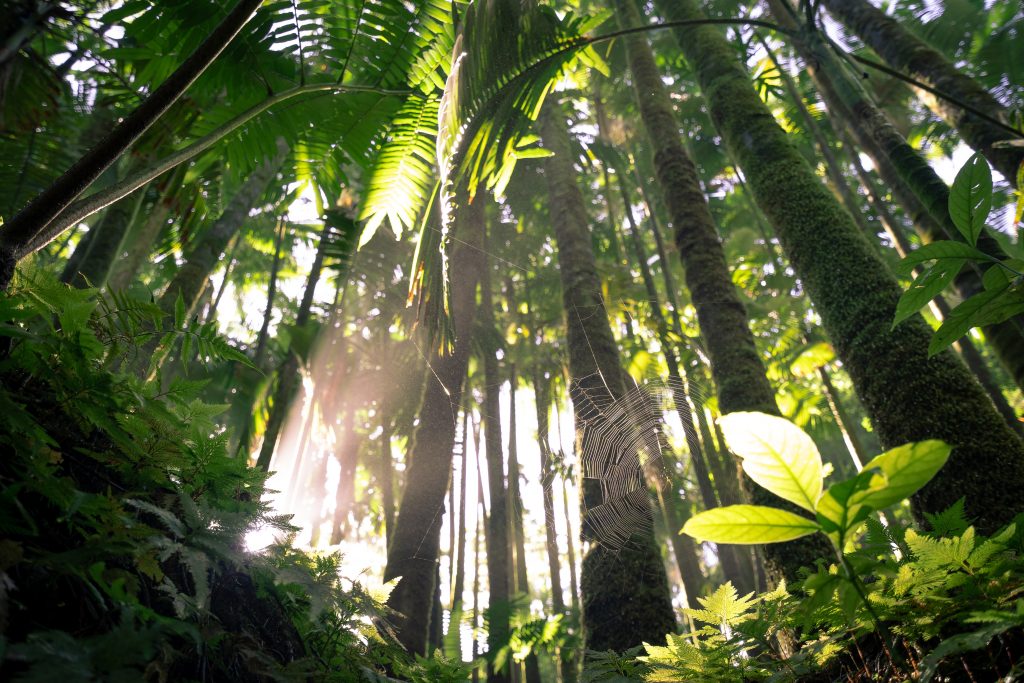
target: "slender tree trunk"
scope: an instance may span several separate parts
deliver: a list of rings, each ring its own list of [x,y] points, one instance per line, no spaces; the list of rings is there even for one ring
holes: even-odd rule
[[[545,161],[551,222],[555,230],[567,323],[569,369],[573,379],[571,392],[576,420],[577,439],[582,450],[589,432],[601,429],[599,407],[622,396],[626,392],[618,351],[609,323],[589,237],[588,218],[572,164],[567,126],[560,108],[551,105],[543,114],[542,134],[546,147],[555,153]],[[621,652],[644,642],[660,643],[676,626],[661,555],[653,538],[653,529],[637,530],[629,544],[618,552],[595,542],[583,561],[581,587],[583,599],[582,621],[586,648],[594,651],[615,650]],[[646,489],[631,502],[650,514]],[[582,472],[583,477],[602,478],[607,472]],[[643,476],[637,463],[638,486],[643,487]]]
[[[845,66],[812,34],[802,33],[792,42],[808,66],[808,70],[830,107],[848,120],[861,145],[877,159],[880,168],[896,174],[894,189],[906,185],[902,193],[913,195],[909,200],[923,206],[928,219],[914,222],[922,229],[921,236],[924,242],[942,239],[963,240],[950,217],[948,209],[949,189],[923,157],[908,144],[859,84],[848,73]],[[1019,386],[1024,387],[1024,316],[1018,315],[1003,322],[983,328],[996,354]],[[970,264],[962,269],[955,282],[962,297],[966,298],[983,290],[982,275],[986,267]],[[770,0],[769,5],[780,24],[796,32],[799,28],[788,0]],[[979,249],[997,257],[1005,256],[997,242],[984,231],[978,241]]]
[[[535,363],[533,381],[538,428],[538,447],[540,458],[540,465],[542,492],[542,502],[545,521],[545,543],[550,577],[550,587],[552,599],[551,615],[564,615],[566,608],[564,600],[561,576],[561,565],[557,537],[557,528],[555,518],[553,485],[555,476],[549,439],[551,398],[550,387]],[[574,683],[576,679],[576,659],[574,651],[568,650],[558,652],[559,666],[562,683]],[[572,543],[571,532],[568,543]]]
[[[480,538],[482,534],[482,529],[486,524],[487,517],[483,495],[483,485],[480,473],[479,438],[477,438],[476,458],[477,486],[478,513],[475,525],[474,542],[474,576],[472,590],[473,596],[472,619],[472,636],[471,661],[477,661],[479,654],[479,640],[477,632],[479,627],[480,609]],[[479,667],[473,667],[472,678],[473,683],[479,683]]]
[[[518,459],[516,393],[518,379],[515,363],[509,363],[510,399],[508,461],[508,490],[515,555],[515,593],[530,596],[530,588],[528,576],[523,515],[524,507],[521,493],[520,470]],[[541,683],[539,663],[536,653],[532,652],[524,659],[525,683]],[[514,300],[514,293],[509,289],[510,300]]]
[[[355,477],[358,459],[359,443],[355,431],[355,418],[356,406],[350,403],[342,407],[342,417],[340,427],[335,430],[336,444],[336,455],[340,469],[339,481],[336,493],[330,543],[337,546],[348,535],[351,511],[355,500]]]
[[[0,231],[0,288],[6,289],[13,275],[16,262],[28,254],[31,244],[37,250],[58,235],[49,234],[40,242],[40,237],[52,221],[130,147],[136,142],[161,115],[167,111],[230,43],[261,4],[263,0],[241,0],[201,45],[141,104],[67,171],[16,215]]]
[[[462,208],[457,219],[457,234],[463,242],[452,256],[458,268],[453,270],[452,317],[456,338],[455,348],[450,355],[432,354],[417,427],[413,436],[407,462],[406,483],[389,549],[384,581],[402,577],[388,599],[388,605],[404,617],[396,627],[400,642],[411,652],[422,654],[426,651],[428,623],[439,552],[442,511],[451,470],[451,460],[457,416],[470,353],[471,332],[476,312],[476,287],[483,269],[481,253],[483,223],[482,206],[484,200],[481,196],[475,203]]]
[[[107,280],[107,286],[110,291],[124,290],[132,283],[142,266],[152,254],[153,248],[167,224],[170,213],[170,207],[167,199],[161,196],[154,203],[145,219],[137,224],[136,229],[128,235],[126,254],[123,259],[116,259]]]
[[[468,474],[469,415],[470,410],[468,402],[464,402],[462,432],[462,442],[459,487],[458,527],[456,543],[456,551],[453,558],[455,565],[453,587],[451,593],[451,618],[448,630],[455,629],[458,650],[461,657],[462,647],[461,626],[464,607],[463,595],[465,591],[467,514]]]
[[[389,548],[393,538],[395,518],[394,474],[393,469],[391,437],[391,425],[386,419],[382,424],[382,432],[380,438],[380,445],[381,449],[380,458],[381,464],[379,485],[381,486],[386,542]]]
[[[1015,138],[1019,140],[1023,136],[1006,129],[1010,113],[996,98],[973,79],[960,71],[938,51],[904,27],[895,19],[865,0],[824,0],[823,4],[831,13],[893,68],[903,72],[948,97],[922,91],[924,101],[933,112],[957,130],[968,145],[985,155],[995,168],[1013,185],[1016,181],[1016,175],[1024,157],[1024,150],[1020,147],[995,148],[994,143]]]
[[[261,327],[257,336],[256,348],[253,361],[257,368],[261,367],[265,356],[272,314],[277,291],[278,276],[282,255],[282,246],[287,224],[283,216],[278,221],[278,229],[275,236],[274,256],[271,267],[267,292],[267,297]]]
[[[283,143],[278,143],[278,157],[267,162],[244,181],[221,215],[211,227],[200,234],[159,300],[159,304],[165,312],[173,314],[176,299],[180,295],[185,303],[186,317],[190,317],[203,285],[213,271],[232,238],[243,226],[248,219],[250,211],[256,206],[274,179],[286,153]]]
[[[509,641],[509,623],[511,598],[509,525],[504,456],[502,443],[499,399],[502,380],[499,373],[496,348],[489,344],[483,350],[484,388],[483,417],[490,509],[487,530],[488,545],[487,560],[487,571],[489,586],[489,609],[488,650],[492,655]],[[484,329],[491,331],[496,329],[491,282],[491,270],[488,264],[481,281],[481,323]],[[489,661],[487,683],[505,683],[510,680],[508,663],[500,670],[495,670]]]
[[[255,466],[265,471],[269,470],[280,433],[300,383],[300,362],[297,355],[290,348],[278,372],[278,382],[272,400],[271,410],[265,430],[263,443]],[[304,327],[310,320],[315,289],[320,277],[327,247],[330,224],[325,222],[317,252],[310,270],[295,322],[297,328]]]
[[[675,239],[708,354],[720,404],[732,410],[749,410],[778,414],[774,394],[747,323],[746,311],[735,289],[718,233],[700,185],[697,169],[682,143],[670,100],[645,37],[636,33],[625,39],[629,63],[642,119],[654,152],[655,171],[675,232]],[[817,535],[787,543],[769,545],[763,550],[776,580],[784,576],[792,582],[801,567],[813,566],[815,560],[829,552],[827,542]],[[632,0],[616,0],[620,23],[624,27],[640,24],[640,16]],[[754,503],[782,505],[782,500],[760,487],[752,486],[749,493]],[[734,569],[750,580],[742,589],[752,590],[753,574],[743,571],[743,562]],[[732,550],[723,548],[722,556],[728,569]],[[676,400],[677,408],[688,405],[683,396]],[[702,460],[695,454],[695,470]],[[785,505],[795,512],[800,508]]]
[[[207,315],[204,319],[209,322],[215,319],[217,311],[228,286],[231,272],[236,262],[236,255],[242,241],[243,232],[239,231],[232,239],[226,253],[226,262],[224,268],[224,274],[220,285],[215,296],[214,296]]]
[[[438,563],[435,570],[435,577],[432,603],[430,607],[430,620],[429,622],[427,648],[428,654],[432,653],[442,646],[443,642],[443,607],[441,599],[441,579],[440,564]]]
[[[692,25],[674,28],[682,50],[695,69],[713,119],[729,148],[739,159],[758,202],[773,225],[792,266],[803,283],[885,447],[932,438],[942,439],[956,447],[946,467],[912,500],[916,513],[942,511],[964,495],[979,532],[992,533],[1024,509],[1019,493],[1024,484],[1024,447],[996,413],[986,395],[951,351],[929,358],[926,351],[932,332],[918,315],[892,329],[895,307],[902,290],[871,246],[793,147],[755,91],[732,46],[714,26]],[[705,20],[696,0],[657,0],[657,7],[668,20]],[[723,413],[737,409],[721,399]]]

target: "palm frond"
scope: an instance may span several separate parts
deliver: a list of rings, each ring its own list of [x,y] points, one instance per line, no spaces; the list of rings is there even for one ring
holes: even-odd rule
[[[439,97],[435,95],[421,96],[415,95],[409,97],[396,115],[391,126],[391,135],[378,154],[367,182],[360,220],[367,220],[362,240],[365,245],[386,218],[397,238],[405,231],[413,227],[434,186],[434,169]]]

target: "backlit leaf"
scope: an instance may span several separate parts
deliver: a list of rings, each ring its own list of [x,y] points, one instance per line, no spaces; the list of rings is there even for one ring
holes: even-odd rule
[[[814,521],[791,512],[767,506],[747,505],[734,505],[715,508],[696,514],[687,521],[681,531],[700,541],[710,541],[718,543],[745,544],[757,544],[788,541],[808,535],[820,529],[819,525]]]
[[[742,460],[743,469],[756,483],[782,498],[814,512],[823,487],[822,462],[816,446],[809,436],[791,422],[782,418],[755,412],[738,412],[724,416],[718,420],[729,449]]]

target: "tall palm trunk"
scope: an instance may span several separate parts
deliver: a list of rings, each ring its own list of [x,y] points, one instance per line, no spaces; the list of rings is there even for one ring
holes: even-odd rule
[[[1016,182],[1017,172],[1024,159],[1024,147],[995,147],[994,143],[1022,136],[1019,132],[1015,135],[995,122],[1009,123],[1009,112],[995,97],[972,78],[961,72],[939,52],[891,17],[865,0],[824,0],[823,4],[833,15],[891,66],[949,97],[943,97],[930,93],[923,99],[931,110],[958,131],[965,142],[977,151],[982,152],[991,163],[1012,184]]]
[[[932,438],[942,439],[956,447],[946,467],[912,500],[916,513],[942,511],[963,496],[980,532],[991,533],[1024,509],[1019,493],[1024,484],[1024,447],[1003,422],[980,387],[950,351],[928,358],[927,349],[932,332],[919,316],[891,328],[901,289],[871,246],[793,146],[757,94],[734,49],[717,28],[706,25],[687,25],[674,28],[681,49],[695,70],[715,124],[743,168],[759,205],[768,217],[792,265],[808,293],[885,447]],[[659,0],[655,3],[666,20],[699,21],[707,19],[695,0]],[[722,399],[723,412],[736,409]]]
[[[155,121],[172,106],[228,45],[262,4],[262,0],[239,0],[238,4],[185,61],[133,111],[61,176],[17,214],[0,231],[0,289],[7,289],[18,260],[47,244],[60,233],[47,232],[48,225],[77,197],[86,189],[152,126]]]
[[[144,199],[144,193],[140,192],[137,196],[126,198],[112,205],[79,244],[69,260],[61,276],[61,281],[82,288],[88,286],[103,288],[125,237],[136,219]]]
[[[577,442],[583,444],[588,431],[598,426],[599,406],[624,395],[625,387],[618,351],[607,316],[589,237],[588,217],[573,167],[567,128],[561,109],[551,105],[543,114],[542,134],[546,147],[555,153],[545,161],[544,170],[548,183],[550,219],[555,231],[567,324],[569,370],[573,380],[571,392],[576,420]],[[631,542],[619,552],[595,542],[583,560],[581,584],[584,638],[586,649],[624,651],[643,642],[658,643],[676,627],[664,567],[651,529],[637,531]],[[592,471],[591,476],[600,477],[606,473]],[[643,481],[638,464],[637,476]]]
[[[750,410],[779,414],[774,394],[747,323],[746,311],[735,289],[718,232],[700,185],[697,169],[682,143],[670,100],[645,37],[635,33],[625,39],[629,65],[643,123],[654,152],[655,171],[675,232],[675,241],[684,267],[687,286],[690,292],[710,360],[711,370],[723,410]],[[768,545],[765,550],[770,572],[779,578],[795,579],[801,566],[813,566],[815,559],[828,552],[827,544],[817,537],[812,536],[788,543]],[[622,27],[639,25],[640,16],[632,0],[615,0]],[[760,487],[753,486],[749,493],[755,503],[780,505],[780,499]],[[675,401],[678,407],[688,405],[684,396]],[[733,552],[725,549],[724,558]],[[662,318],[660,326],[667,327]]]
[[[845,67],[813,33],[801,32],[792,7],[787,0],[768,0],[777,22],[795,32],[794,45],[804,60],[811,75],[829,106],[849,122],[860,144],[872,154],[883,171],[893,175],[894,188],[905,196],[911,205],[918,203],[924,207],[925,216],[915,222],[925,243],[941,239],[962,239],[948,212],[949,189],[925,159],[909,145],[860,85],[850,76]],[[997,355],[1019,386],[1024,387],[1024,316],[1018,316],[998,324],[985,326],[984,331]],[[970,265],[962,269],[955,282],[963,299],[981,291],[984,268]],[[979,249],[995,256],[1005,256],[997,242],[989,234],[983,233],[978,241]]]
[[[417,425],[412,439],[407,461],[406,482],[388,551],[384,580],[401,579],[389,597],[388,605],[403,616],[396,626],[400,642],[411,652],[424,654],[426,650],[428,625],[439,553],[442,513],[451,471],[452,450],[462,390],[470,355],[471,333],[476,312],[476,288],[483,270],[481,254],[483,219],[482,197],[473,204],[462,208],[457,218],[456,234],[462,242],[452,255],[453,263],[457,264],[452,283],[452,319],[456,340],[453,351],[448,355],[432,354]]]

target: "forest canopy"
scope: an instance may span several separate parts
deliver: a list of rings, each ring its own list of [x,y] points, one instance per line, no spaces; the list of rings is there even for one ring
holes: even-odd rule
[[[973,0],[257,0],[7,0],[0,9],[0,652],[0,679],[18,681],[308,681],[550,683],[637,681],[1009,681],[1024,677],[1024,223],[1024,12],[1019,3]]]

